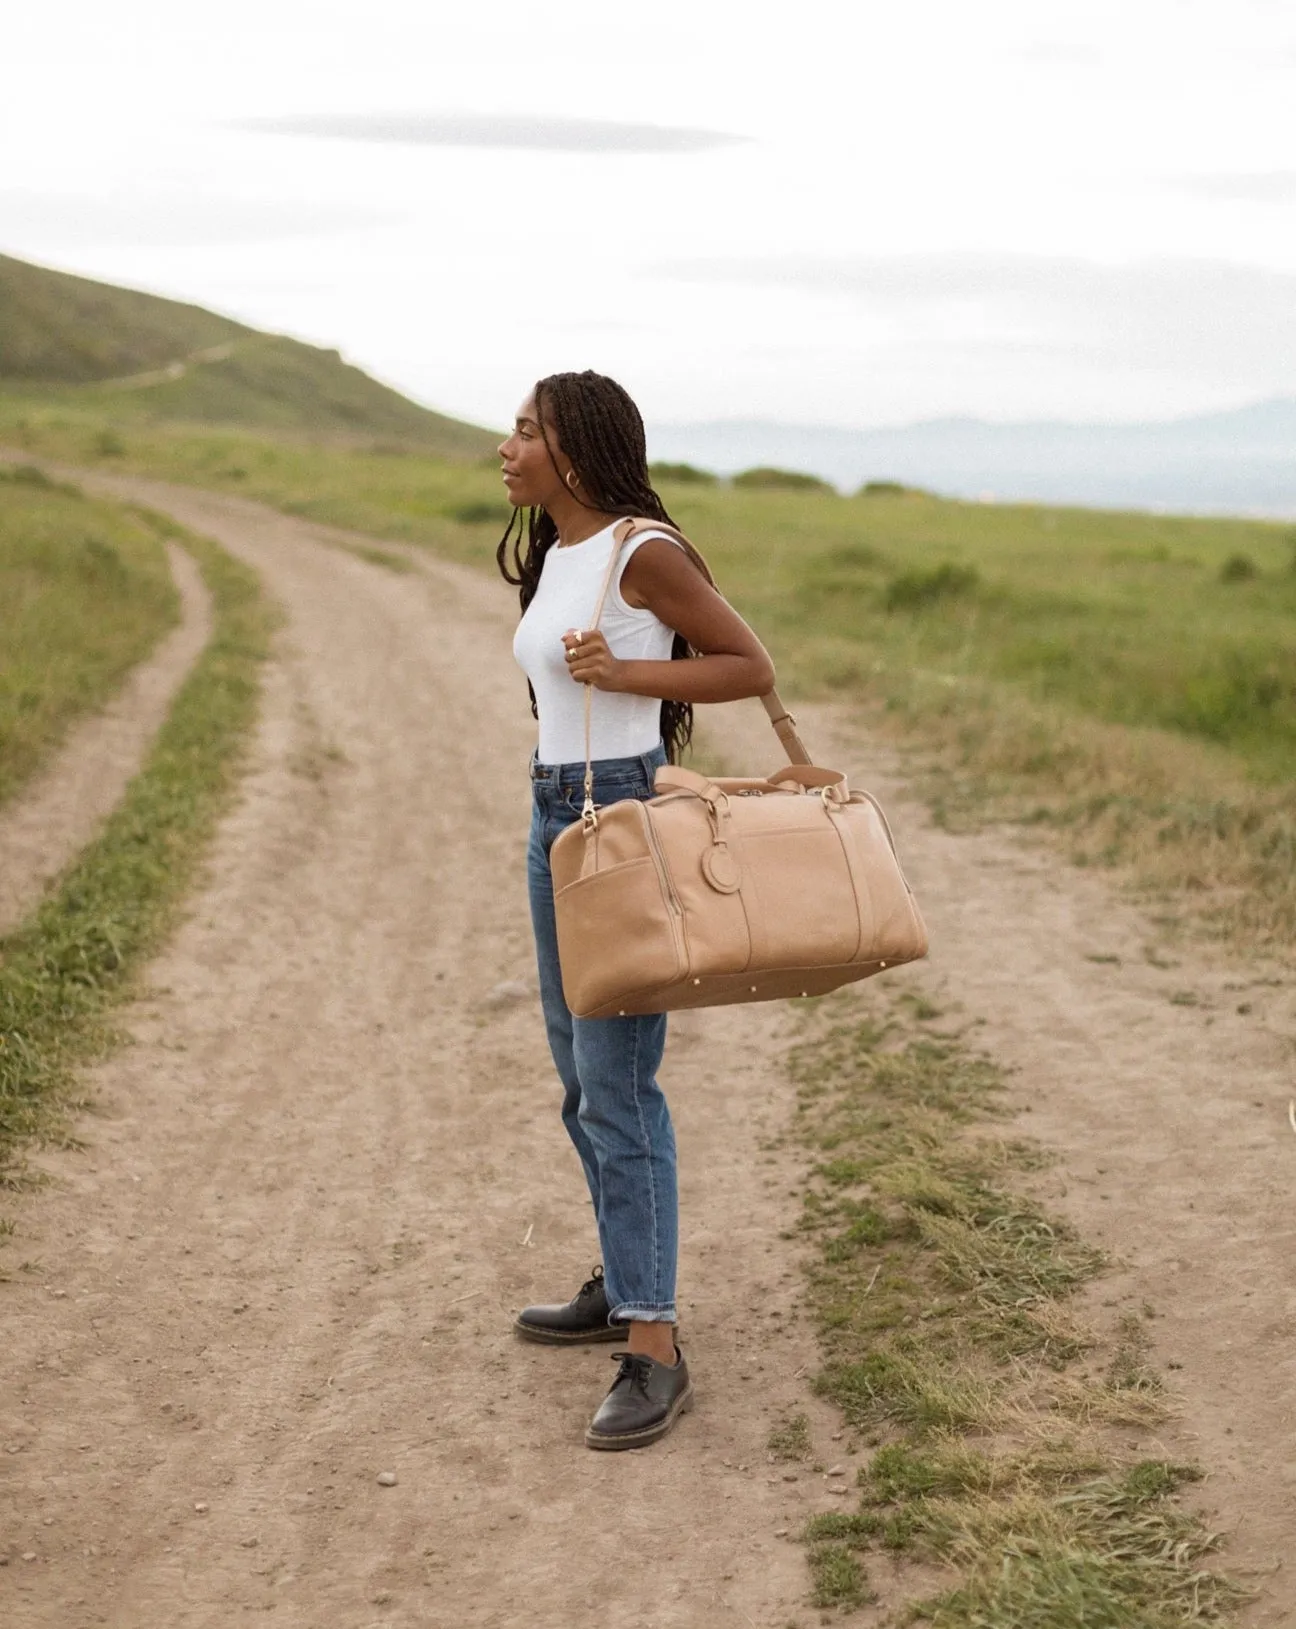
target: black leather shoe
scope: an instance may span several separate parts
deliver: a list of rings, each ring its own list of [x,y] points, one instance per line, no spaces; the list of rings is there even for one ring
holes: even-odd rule
[[[623,1450],[646,1446],[667,1434],[679,1416],[693,1407],[693,1392],[684,1356],[676,1347],[677,1361],[672,1368],[646,1355],[626,1352],[615,1354],[621,1365],[616,1379],[585,1433],[586,1447],[602,1450]]]
[[[623,1340],[626,1334],[625,1323],[613,1324],[608,1323],[609,1306],[604,1286],[602,1266],[598,1266],[573,1299],[566,1304],[530,1306],[523,1309],[513,1322],[516,1333],[526,1339],[546,1344],[567,1345]]]

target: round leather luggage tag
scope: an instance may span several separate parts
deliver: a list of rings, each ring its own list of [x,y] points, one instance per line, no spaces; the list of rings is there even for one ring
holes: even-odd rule
[[[741,887],[741,868],[726,843],[715,843],[705,851],[702,858],[702,867],[708,883],[719,892],[730,895]]]

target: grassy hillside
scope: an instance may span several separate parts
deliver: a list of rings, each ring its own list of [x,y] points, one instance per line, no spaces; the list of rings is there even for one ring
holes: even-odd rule
[[[0,471],[0,805],[33,773],[78,715],[105,701],[178,616],[178,602],[158,532],[119,507],[46,482],[35,471]]]
[[[250,336],[252,331],[235,322],[192,306],[42,268],[7,256],[0,256],[0,378],[38,383],[84,384],[158,369],[194,352]]]
[[[990,812],[1059,825],[1075,857],[1088,863],[1124,863],[1242,935],[1296,946],[1296,530],[1287,524],[949,502],[901,492],[846,498],[833,494],[662,482],[666,504],[709,555],[722,585],[771,645],[786,699],[840,698],[925,753],[937,812],[950,821]],[[481,460],[464,464],[366,447],[331,448],[223,432],[125,426],[108,434],[89,417],[27,413],[0,398],[0,441],[65,460],[157,473],[182,482],[259,497],[297,515],[422,545],[487,571],[509,512],[496,472]]]
[[[317,437],[390,440],[450,459],[471,458],[490,451],[496,438],[489,432],[428,411],[341,360],[337,352],[262,333],[201,308],[95,282],[0,256],[0,391],[32,412],[48,409],[108,425],[178,422],[225,424]]]

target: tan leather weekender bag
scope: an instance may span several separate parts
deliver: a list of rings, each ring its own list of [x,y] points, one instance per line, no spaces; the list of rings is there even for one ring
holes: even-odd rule
[[[550,854],[563,989],[570,1011],[583,1018],[653,1013],[691,1007],[817,995],[927,954],[927,934],[915,900],[903,876],[885,816],[871,793],[849,790],[844,774],[813,766],[775,692],[761,698],[792,763],[766,778],[710,778],[673,765],[658,769],[653,799],[620,801],[600,809],[593,805],[587,689],[585,806],[581,820],[557,837]],[[713,580],[704,560],[677,530],[649,520],[626,520],[618,533],[590,629],[597,627],[620,548],[635,532],[651,528],[676,535],[708,580]]]

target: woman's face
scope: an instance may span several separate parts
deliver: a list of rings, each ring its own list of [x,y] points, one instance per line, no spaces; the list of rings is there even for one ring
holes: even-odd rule
[[[557,445],[552,428],[548,432],[553,451],[553,459],[541,433],[536,402],[532,393],[519,409],[512,433],[499,445],[498,452],[502,462],[502,477],[510,502],[516,507],[544,507],[561,491],[570,463]]]

